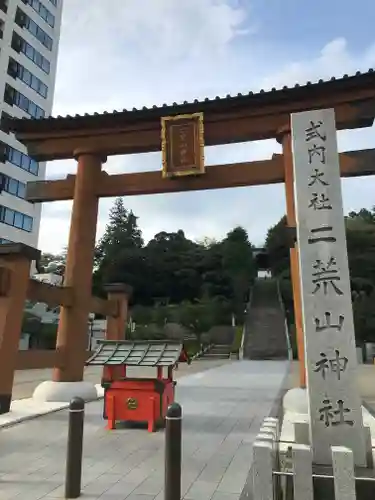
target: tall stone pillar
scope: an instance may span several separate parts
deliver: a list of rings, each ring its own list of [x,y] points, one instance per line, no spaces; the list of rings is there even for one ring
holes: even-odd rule
[[[87,352],[88,318],[92,293],[92,275],[99,200],[96,193],[100,180],[103,160],[100,156],[84,151],[75,151],[75,157],[78,163],[75,183],[67,259],[64,280],[64,286],[73,289],[73,305],[69,307],[61,307],[56,348],[61,354],[62,361],[61,366],[54,368],[53,382],[46,382],[37,388],[34,394],[34,399],[48,401],[66,401],[75,396],[85,397],[88,399],[96,397],[96,388],[91,384],[82,382]]]
[[[0,414],[9,412],[11,403],[14,374],[16,367],[20,336],[24,309],[29,283],[31,261],[39,259],[40,251],[36,249],[20,243],[12,244],[0,245]]]
[[[132,287],[129,285],[121,283],[106,284],[104,288],[108,295],[108,299],[116,301],[118,305],[118,313],[116,317],[111,316],[107,316],[106,340],[124,340],[125,336],[128,312],[128,306],[132,291]]]
[[[300,275],[298,255],[298,247],[296,239],[296,220],[294,196],[294,185],[293,164],[291,142],[290,126],[279,131],[278,142],[282,144],[283,150],[284,166],[287,221],[293,240],[290,245],[290,256],[291,276],[293,292],[294,313],[299,365],[299,380],[301,388],[306,388],[306,383],[305,354],[304,347],[304,338],[302,318],[302,309]]]

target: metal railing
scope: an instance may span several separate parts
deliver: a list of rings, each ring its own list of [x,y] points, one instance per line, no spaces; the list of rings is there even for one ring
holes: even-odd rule
[[[288,352],[288,358],[291,362],[293,359],[293,349],[292,349],[290,333],[287,320],[286,313],[281,293],[279,279],[276,279],[277,287],[277,293],[278,299],[284,318],[284,331],[286,339]]]

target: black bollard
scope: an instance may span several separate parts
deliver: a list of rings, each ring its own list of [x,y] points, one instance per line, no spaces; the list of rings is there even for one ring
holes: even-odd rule
[[[71,400],[69,408],[69,424],[67,448],[66,474],[65,487],[65,498],[70,499],[80,498],[81,492],[82,457],[83,447],[84,413],[85,402],[82,398],[76,397]]]
[[[165,479],[164,492],[165,500],[181,500],[181,462],[182,440],[182,411],[181,406],[175,402],[168,407],[166,418],[165,437]]]

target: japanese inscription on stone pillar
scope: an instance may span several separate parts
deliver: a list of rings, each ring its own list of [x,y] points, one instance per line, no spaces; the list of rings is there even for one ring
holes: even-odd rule
[[[161,136],[162,142],[161,147],[162,153],[163,173],[163,177],[174,177],[195,175],[204,173],[205,169],[204,164],[204,140],[203,117],[203,113],[196,113],[188,115],[180,115],[161,118]]]
[[[332,460],[331,445],[342,445],[352,449],[356,465],[362,466],[366,464],[366,450],[360,397],[357,387],[356,372],[357,364],[345,228],[342,202],[341,183],[334,110],[328,109],[291,114],[291,120],[294,175],[294,186],[300,266],[301,286],[310,424],[310,435],[316,464],[330,464]]]

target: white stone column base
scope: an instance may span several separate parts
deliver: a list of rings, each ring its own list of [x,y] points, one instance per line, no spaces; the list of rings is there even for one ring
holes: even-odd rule
[[[284,414],[288,412],[308,415],[308,402],[307,393],[306,389],[298,388],[294,388],[289,390],[288,390],[284,396],[283,401],[283,406]]]
[[[92,383],[83,381],[77,382],[64,382],[44,381],[35,388],[32,399],[36,402],[69,402],[74,397],[82,397],[85,401],[98,399],[99,395],[96,386]]]

